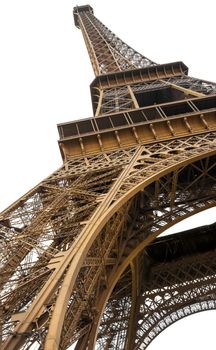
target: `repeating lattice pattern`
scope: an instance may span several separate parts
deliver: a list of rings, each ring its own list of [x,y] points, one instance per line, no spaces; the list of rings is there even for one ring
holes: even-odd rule
[[[112,124],[117,114],[113,114],[113,119],[106,115],[117,137],[119,149],[115,151],[110,141],[110,151],[105,152],[102,146],[96,155],[89,156],[85,154],[83,143],[85,136],[78,134],[83,156],[73,157],[68,154],[65,164],[3,212],[0,217],[0,248],[1,252],[0,271],[0,318],[1,345],[3,350],[27,350],[32,348],[49,350],[58,348],[62,350],[77,342],[76,349],[145,349],[154,337],[171,323],[188,314],[206,309],[215,308],[215,255],[213,251],[197,252],[181,259],[177,258],[163,263],[152,264],[148,249],[159,234],[177,222],[196,213],[216,205],[216,142],[213,122],[209,126],[202,114],[199,115],[205,128],[198,129],[199,135],[194,135],[186,116],[182,117],[190,135],[183,139],[181,132],[177,138],[169,122],[170,137],[162,138],[164,142],[159,142],[153,124],[149,125],[154,138],[145,145],[136,137],[136,146],[123,148],[119,141],[118,132]],[[118,38],[94,16],[89,5],[74,10],[76,24],[81,28],[91,61],[96,75],[133,69],[148,71],[157,68],[154,62],[138,53]],[[163,80],[159,77],[119,84],[110,85],[105,89],[99,89],[97,115],[126,111],[125,115],[129,121],[131,109],[138,109],[145,92],[159,91],[165,88],[178,87],[175,97],[179,100],[189,95],[202,97],[216,92],[215,84],[188,77],[171,71]],[[214,100],[208,97],[210,123],[214,118]],[[189,101],[191,113],[201,113],[193,101]],[[152,113],[144,122],[155,121]],[[160,108],[160,119],[168,118]],[[177,106],[172,119],[180,112]],[[102,145],[99,133],[98,142]],[[136,135],[136,127],[132,131]]]
[[[131,280],[130,270],[120,279],[106,307],[100,326],[96,349],[103,349],[110,346],[114,349],[126,349],[130,340],[130,349],[146,349],[153,339],[166,328],[182,318],[195,313],[216,308],[215,294],[216,288],[216,259],[214,251],[180,259],[167,263],[160,264],[155,267],[153,265],[148,273],[144,273],[147,263],[145,254],[140,258],[139,267],[140,269],[138,278],[140,282],[138,295],[136,296],[135,315],[132,326],[134,331],[130,339],[123,332],[128,333],[128,325],[130,321],[132,305],[132,297],[130,293],[132,281]]]
[[[71,159],[68,163],[2,213],[1,220],[2,254],[1,269],[1,303],[4,322],[3,329],[3,339],[7,339],[11,333],[19,327],[20,313],[25,316],[31,309],[32,300],[43,305],[38,313],[33,333],[26,337],[26,331],[21,338],[24,348],[37,343],[43,346],[58,298],[65,273],[60,275],[50,296],[41,302],[40,292],[49,288],[51,282],[66,258],[83,238],[91,220],[98,212],[99,217],[125,197],[125,204],[111,216],[107,223],[94,240],[79,270],[67,307],[62,334],[61,348],[64,349],[79,338],[80,339],[90,330],[92,322],[97,315],[95,302],[99,299],[103,291],[109,287],[109,279],[112,274],[138,247],[140,251],[168,225],[201,210],[215,205],[215,159],[206,155],[215,150],[215,134],[210,134],[150,145],[145,147],[131,148],[81,159]],[[130,190],[156,175],[152,185],[135,197],[129,195]],[[161,170],[168,174],[157,178]],[[201,159],[194,163],[190,161],[195,158]]]
[[[88,11],[79,11],[78,7],[74,9],[79,19],[79,25],[82,31],[93,67],[96,75],[115,71],[131,69],[141,67],[145,67],[155,65],[151,60],[140,54],[126,44],[121,40],[95,17],[90,10]]]

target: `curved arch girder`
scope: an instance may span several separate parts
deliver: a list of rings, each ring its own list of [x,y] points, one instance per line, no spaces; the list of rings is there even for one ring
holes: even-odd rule
[[[147,146],[139,146],[136,151],[129,154],[130,162],[123,160],[123,172],[115,179],[111,188],[104,192],[103,196],[99,196],[95,202],[96,207],[92,215],[90,211],[90,220],[81,224],[85,227],[78,236],[74,243],[66,252],[62,258],[58,267],[58,271],[54,271],[43,288],[40,294],[29,308],[26,314],[27,318],[20,322],[16,328],[16,332],[23,334],[28,330],[28,325],[35,320],[37,314],[34,309],[36,304],[39,311],[47,302],[49,295],[55,291],[65,272],[67,271],[56,302],[52,305],[50,316],[51,323],[47,322],[44,331],[45,335],[48,328],[55,336],[46,338],[51,340],[53,345],[49,345],[49,349],[55,348],[59,344],[61,331],[67,307],[68,301],[73,293],[76,289],[77,274],[85,269],[86,264],[85,259],[89,250],[96,238],[110,218],[132,197],[146,186],[163,176],[195,161],[215,154],[216,146],[214,139],[214,133],[211,134],[198,136],[187,139],[178,140]],[[7,349],[12,348],[17,339],[9,338],[6,344]],[[108,265],[113,265],[114,261],[109,260]],[[106,281],[102,283],[104,289],[108,282]],[[77,328],[74,321],[73,329]],[[81,307],[86,307],[85,302]],[[52,327],[54,322],[56,326]],[[58,315],[56,319],[54,315]],[[57,332],[53,331],[57,328]],[[59,314],[58,310],[62,311]]]
[[[163,169],[160,174],[159,172],[158,174],[158,169],[156,165],[154,163],[154,169],[156,173],[155,176],[150,177],[150,178],[151,179],[147,178],[146,185],[154,181],[161,176],[161,177],[170,172],[187,166],[187,164],[189,164],[193,161],[204,158],[208,157],[206,152],[206,154],[201,156],[200,152],[199,151],[196,158],[196,156],[192,158],[189,160],[185,158],[185,161],[179,163],[178,162],[178,166],[174,165],[174,162],[175,156],[171,159],[173,160],[172,167],[168,168],[167,163],[167,159],[165,160]],[[116,207],[115,206],[115,210],[118,210],[120,206],[119,203],[123,204],[124,199],[122,198],[125,198],[125,202],[135,193],[134,186],[132,187],[132,183],[130,183],[130,184],[132,188],[130,194],[130,196],[128,196],[128,192],[126,192],[127,194],[127,200],[123,195],[119,200],[116,198],[117,199],[115,203]],[[143,189],[143,183],[139,180],[141,180],[141,173],[139,172],[138,178],[137,182],[140,181],[139,188],[137,185],[136,190],[136,194],[142,187]],[[131,170],[131,179],[134,178],[135,172],[133,167]],[[180,158],[181,158],[179,153],[175,159],[179,162]],[[193,151],[189,150],[190,155],[195,155]],[[106,220],[110,217],[107,211],[106,214]],[[197,211],[201,210],[198,203],[197,210]],[[209,156],[214,154],[214,152],[210,151]],[[212,202],[209,206],[213,206],[216,204]],[[153,239],[153,237],[152,236],[149,240],[149,241]],[[146,240],[145,244],[149,243]],[[137,166],[137,159],[135,163]],[[128,182],[127,184],[127,191],[128,189]],[[124,187],[121,187],[121,190],[123,193],[122,188]],[[187,215],[190,216],[190,213],[189,215],[187,211]],[[94,319],[94,315],[92,315],[91,318],[93,317]],[[146,177],[146,173],[145,171],[145,175]],[[124,177],[125,179],[125,175],[124,173]],[[62,340],[64,337],[63,335]],[[88,348],[91,349],[91,347]],[[141,156],[139,159],[140,160]]]
[[[132,301],[128,299],[128,291],[126,285],[128,285],[128,280],[123,276],[118,283],[106,307],[105,314],[110,316],[109,319],[103,318],[100,327],[96,349],[100,349],[104,348],[111,337],[113,344],[113,349],[145,349],[158,334],[173,323],[184,317],[200,311],[214,309],[216,304],[215,300],[216,284],[216,259],[214,251],[199,255],[195,258],[192,256],[188,257],[181,262],[177,261],[165,263],[160,266],[152,266],[150,279],[145,276],[142,270],[141,279],[142,284],[136,302],[136,318],[133,324],[135,331],[135,336],[130,347],[125,343],[126,337],[122,339],[121,331],[124,329],[120,327],[112,333],[113,328],[119,316],[120,323],[124,314],[124,322],[129,322]],[[122,311],[119,305],[122,305],[121,299],[128,300]],[[118,316],[111,308],[113,302],[118,312]],[[118,290],[120,289],[125,292],[118,297]],[[144,260],[147,257],[143,256]]]
[[[95,317],[91,335],[89,336],[91,347],[89,344],[89,349],[93,349],[93,345],[95,340],[95,336],[97,332],[97,328],[106,303],[112,290],[123,272],[138,254],[144,249],[146,245],[167,228],[184,219],[201,211],[216,205],[215,197],[216,199],[214,189],[210,196],[210,192],[207,193],[208,189],[204,185],[203,190],[207,196],[205,198],[201,192],[196,191],[195,183],[198,188],[203,186],[203,178],[197,176],[197,182],[192,183],[189,178],[190,185],[185,185],[186,189],[192,193],[196,192],[197,198],[187,197],[183,190],[183,186],[178,187],[176,183],[176,173],[173,173],[173,177],[164,177],[161,186],[166,189],[164,191],[168,194],[170,193],[170,189],[175,185],[175,191],[181,191],[182,201],[176,206],[173,205],[173,198],[169,197],[169,201],[162,203],[162,206],[155,207],[157,198],[156,195],[159,185],[157,180],[154,185],[156,193],[153,193],[150,186],[144,191],[148,193],[148,198],[152,197],[152,205],[154,205],[154,216],[152,211],[147,210],[150,216],[148,220],[146,216],[142,216],[139,229],[134,229],[134,236],[137,238],[133,240],[132,236],[125,247],[125,252],[122,253],[122,260],[117,269],[113,268],[113,273],[110,274],[107,290],[101,293],[101,297],[97,299],[97,309],[98,315]],[[182,169],[182,177],[185,177],[185,169]],[[138,235],[140,231],[145,231],[138,239]],[[169,186],[166,188],[165,184],[169,182]],[[206,165],[210,160],[205,159]],[[178,174],[180,178],[180,173],[178,170]],[[160,188],[159,194],[162,193]],[[194,165],[197,169],[197,164]],[[143,211],[145,212],[146,207]],[[160,196],[160,201],[162,200]]]

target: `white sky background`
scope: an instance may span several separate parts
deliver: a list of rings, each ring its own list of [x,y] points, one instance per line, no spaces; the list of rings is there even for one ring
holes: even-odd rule
[[[89,86],[94,77],[92,70],[80,31],[73,24],[72,9],[77,3],[70,0],[0,0],[0,126],[1,130],[0,139],[1,164],[0,181],[0,211],[22,195],[61,165],[61,159],[57,143],[58,136],[55,124],[92,116]],[[189,75],[216,82],[215,19],[215,0],[198,1],[192,0],[156,0],[152,1],[136,0],[131,1],[115,0],[93,0],[88,2],[94,9],[95,15],[121,38],[135,49],[158,63],[163,63],[182,60],[189,68]],[[215,349],[214,340],[216,312],[206,312],[186,319],[177,323],[164,332],[149,346],[149,350],[190,349]],[[208,218],[204,216],[200,223],[205,224]],[[78,5],[87,4],[77,0]],[[214,324],[214,329],[209,329]]]

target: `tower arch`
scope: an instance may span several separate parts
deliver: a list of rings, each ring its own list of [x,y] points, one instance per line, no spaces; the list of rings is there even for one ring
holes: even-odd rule
[[[181,307],[185,310],[184,300],[193,305],[198,305],[193,294],[208,304],[212,300],[210,291],[214,286],[214,255],[208,242],[214,243],[213,228],[201,228],[199,236],[189,232],[184,246],[180,246],[181,237],[177,235],[167,242],[157,237],[163,230],[186,217],[215,205],[216,105],[216,84],[188,76],[188,68],[181,62],[158,64],[137,52],[119,38],[97,19],[89,5],[74,7],[75,25],[81,29],[96,77],[90,87],[94,117],[58,125],[60,149],[64,165],[0,214],[0,242],[2,246],[0,273],[2,327],[1,347],[8,350],[29,349],[36,344],[42,349],[64,349],[77,341],[77,350],[93,349],[98,335],[98,344],[129,350],[142,344],[148,345],[152,334],[176,310],[168,312],[181,301]],[[203,264],[199,269],[194,256],[202,260]],[[113,316],[121,317],[118,328]],[[188,284],[187,266],[192,267]],[[155,248],[154,241],[161,247],[161,251]],[[173,275],[181,281],[173,282]],[[177,293],[172,288],[179,286]],[[146,284],[142,284],[143,273]],[[135,332],[132,324],[137,324]],[[160,305],[164,308],[161,314]],[[116,307],[117,315],[113,311]]]

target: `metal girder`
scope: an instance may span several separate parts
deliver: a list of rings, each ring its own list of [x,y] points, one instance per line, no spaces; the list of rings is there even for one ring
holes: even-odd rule
[[[216,284],[215,269],[215,253],[211,250],[203,253],[196,253],[192,256],[175,258],[169,262],[154,267],[145,259],[149,257],[143,252],[142,270],[139,277],[142,282],[140,292],[136,299],[137,305],[137,316],[133,326],[136,335],[130,349],[145,349],[155,337],[167,327],[182,318],[197,312],[208,310],[215,309],[216,305],[215,300],[215,288]],[[128,291],[129,283],[126,273],[119,281],[108,302],[100,326],[97,343],[97,348],[100,349],[106,348],[106,343],[110,342],[110,338],[112,338],[113,349],[127,349],[126,343],[127,338],[122,336],[121,332],[123,331],[129,322],[132,300]],[[120,325],[118,329],[112,328],[119,319]],[[116,313],[111,305],[115,303]],[[146,270],[146,264],[148,264],[148,274]],[[195,238],[192,243],[195,244],[196,240]],[[120,296],[118,290],[122,290]],[[108,319],[105,315],[110,315]],[[112,308],[113,313],[109,312]],[[153,282],[151,286],[150,280]]]
[[[161,258],[158,252],[151,250],[152,243],[164,230],[187,217],[216,205],[216,84],[187,76],[188,68],[181,62],[159,65],[136,52],[118,38],[93,15],[93,9],[88,5],[74,8],[75,25],[81,29],[94,70],[97,76],[91,86],[92,101],[95,117],[59,125],[60,147],[64,162],[63,166],[0,214],[0,242],[1,250],[0,273],[1,348],[7,350],[30,349],[33,344],[37,349],[64,350],[76,342],[76,350],[110,349],[145,349],[153,338],[170,323],[188,314],[205,309],[215,308],[215,255],[211,250],[199,251],[199,241],[194,239],[195,250],[188,252],[188,258],[184,254],[184,249],[180,250],[181,260],[174,254],[172,262],[167,260],[162,264],[152,265],[153,257]],[[161,248],[160,253],[164,248],[163,242],[158,239]],[[199,264],[194,260],[193,253],[199,258]],[[167,243],[167,249],[171,249],[172,244]],[[143,276],[147,284],[142,285]]]
[[[74,14],[76,25],[81,29],[85,42],[91,61],[95,74],[96,75],[116,71],[131,69],[138,67],[145,67],[155,65],[155,63],[137,52],[121,40],[97,19],[94,15],[91,8],[87,6],[85,8],[76,6],[74,9]]]
[[[94,318],[95,308],[89,298],[93,296],[96,290],[99,296],[103,290],[109,290],[109,281],[110,272],[116,270],[117,266],[123,264],[125,268],[146,243],[143,237],[134,237],[135,231],[127,230],[131,235],[131,243],[126,239],[124,227],[137,213],[137,206],[139,202],[134,195],[159,179],[161,180],[155,186],[156,194],[166,193],[171,201],[175,203],[174,195],[170,198],[171,189],[176,192],[181,188],[182,200],[186,205],[184,214],[177,215],[176,220],[215,204],[210,193],[204,206],[198,206],[202,196],[200,192],[194,208],[187,211],[187,202],[180,183],[174,186],[168,175],[190,166],[197,174],[193,182],[188,176],[187,185],[196,186],[196,178],[206,184],[213,180],[214,164],[208,158],[215,154],[215,140],[209,135],[202,136],[159,144],[144,146],[122,152],[122,161],[118,156],[118,151],[108,155],[107,165],[103,163],[104,168],[100,169],[96,166],[97,160],[93,157],[94,167],[99,170],[91,171],[91,160],[89,156],[88,165],[83,162],[83,170],[89,166],[90,171],[82,172],[78,176],[73,175],[74,169],[72,159],[65,172],[63,169],[51,176],[44,184],[39,186],[40,192],[40,202],[37,206],[31,197],[26,199],[26,204],[21,200],[14,208],[4,212],[2,220],[2,226],[9,227],[14,237],[22,237],[23,251],[20,247],[21,257],[21,262],[16,261],[16,266],[22,266],[23,256],[29,259],[26,248],[29,247],[29,232],[36,238],[35,248],[44,247],[41,252],[38,248],[36,262],[34,256],[34,248],[31,246],[31,259],[27,276],[20,273],[17,277],[17,283],[12,282],[9,266],[13,272],[17,269],[7,263],[5,286],[5,302],[8,306],[14,299],[14,306],[6,307],[6,318],[19,311],[18,307],[24,310],[22,316],[14,331],[19,337],[8,337],[3,348],[12,349],[20,346],[27,341],[26,334],[41,334],[42,343],[47,330],[49,329],[45,347],[51,349],[57,347],[64,348],[64,344],[73,339],[73,334],[82,334],[84,325]],[[169,225],[175,223],[169,219],[175,216],[174,208],[171,216],[171,212],[164,212],[163,221],[148,223],[154,230],[167,220]],[[43,284],[37,283],[37,290],[32,290],[33,277],[32,270],[40,278],[38,271],[44,266]],[[4,260],[8,261],[11,252],[17,247],[15,239],[7,241]],[[132,204],[129,199],[134,197],[134,203],[128,218],[126,214]],[[41,212],[47,215],[37,226]],[[64,331],[68,330],[63,337],[64,341],[60,338],[62,326]],[[11,333],[17,320],[10,326],[5,322]],[[94,260],[93,266],[88,263],[100,255],[102,260]],[[13,287],[7,296],[9,283],[13,283]],[[131,248],[133,256],[125,259]],[[176,213],[184,210],[181,203]],[[34,303],[28,305],[34,295]],[[99,165],[103,158],[98,157]],[[126,256],[122,255],[124,246]],[[23,303],[28,304],[26,311]],[[106,263],[111,258],[112,264]],[[153,216],[149,211],[149,219]],[[53,338],[57,345],[53,346]],[[46,241],[50,241],[46,248]],[[59,331],[59,336],[57,336],[57,327]],[[208,161],[201,160],[207,157]],[[108,231],[113,239],[109,238]],[[69,309],[71,304],[72,315]],[[69,202],[71,207],[69,211]]]

